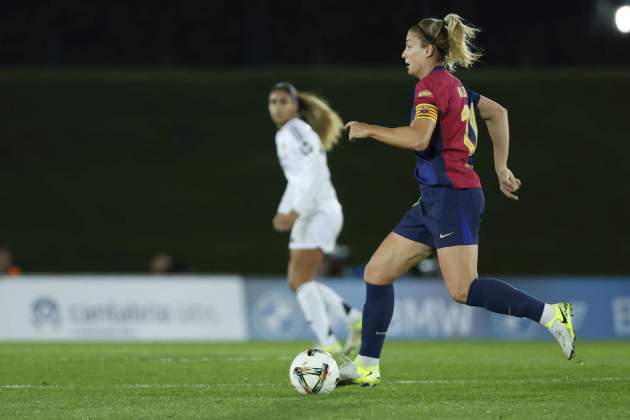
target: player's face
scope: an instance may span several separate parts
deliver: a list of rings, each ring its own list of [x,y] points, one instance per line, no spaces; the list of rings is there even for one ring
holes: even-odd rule
[[[419,36],[414,31],[408,31],[405,42],[405,48],[402,54],[402,58],[404,59],[407,69],[409,75],[416,76],[422,73],[422,69],[427,66],[427,61],[430,56],[430,51],[426,51],[431,48],[430,43],[423,47]]]
[[[282,125],[297,115],[297,104],[293,97],[287,92],[281,90],[277,90],[270,93],[268,104],[268,109],[273,122],[278,125]]]

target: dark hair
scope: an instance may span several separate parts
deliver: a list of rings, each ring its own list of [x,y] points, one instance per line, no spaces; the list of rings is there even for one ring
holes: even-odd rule
[[[298,92],[294,85],[288,82],[278,82],[272,87],[271,92],[279,90],[285,91],[291,95],[295,101],[298,101]]]
[[[326,151],[330,151],[338,141],[344,127],[343,122],[339,115],[330,106],[327,102],[317,95],[306,92],[298,92],[294,85],[288,82],[279,82],[273,86],[271,92],[280,90],[285,92],[292,96],[298,105],[298,115],[309,124],[318,135],[323,146]]]

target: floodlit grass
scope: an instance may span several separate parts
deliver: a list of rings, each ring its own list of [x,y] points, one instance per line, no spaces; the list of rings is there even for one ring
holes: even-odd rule
[[[381,365],[383,383],[376,388],[342,387],[327,396],[300,396],[289,385],[288,370],[292,358],[308,343],[163,343],[137,344],[115,343],[66,344],[0,343],[0,419],[190,419],[194,418],[283,419],[356,419],[459,418],[629,418],[630,412],[630,342],[579,342],[575,361],[565,361],[556,343],[550,340],[543,342],[387,342]]]

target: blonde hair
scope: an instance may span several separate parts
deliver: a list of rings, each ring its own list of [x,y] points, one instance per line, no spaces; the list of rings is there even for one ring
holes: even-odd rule
[[[338,113],[331,108],[327,102],[313,93],[299,92],[298,96],[299,116],[308,123],[319,136],[323,146],[326,151],[330,151],[337,143],[342,133],[344,127],[343,122]]]
[[[481,58],[482,53],[472,50],[477,49],[472,42],[476,35],[480,30],[464,23],[462,18],[456,14],[447,14],[444,19],[427,18],[422,20],[416,25],[412,26],[409,30],[416,32],[420,37],[424,45],[431,42],[436,48],[440,54],[444,65],[452,72],[457,66],[470,67]]]

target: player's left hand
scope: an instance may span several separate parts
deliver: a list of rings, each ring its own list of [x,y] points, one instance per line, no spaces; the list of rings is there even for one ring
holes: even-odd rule
[[[350,121],[345,125],[345,129],[349,131],[349,140],[352,141],[356,139],[365,138],[370,137],[369,130],[369,125],[367,124],[355,121]]]
[[[277,213],[274,218],[272,222],[274,229],[280,232],[287,232],[291,230],[295,222],[299,217],[299,213],[295,212],[296,211],[292,211],[288,213]]]
[[[509,198],[514,200],[518,200],[518,196],[514,194],[521,187],[521,183],[520,179],[516,178],[510,169],[505,167],[503,168],[498,168],[496,171],[498,179],[499,179],[500,189],[503,194]]]

